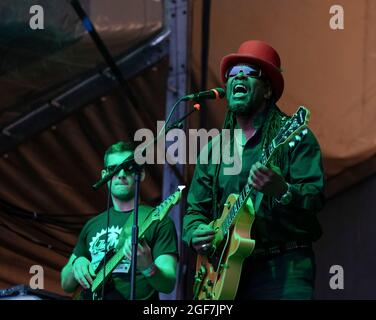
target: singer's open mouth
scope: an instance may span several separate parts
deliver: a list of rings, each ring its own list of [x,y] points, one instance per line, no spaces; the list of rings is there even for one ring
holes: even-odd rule
[[[248,94],[248,89],[245,85],[241,84],[235,84],[233,88],[233,89],[232,93],[234,97],[242,97]]]

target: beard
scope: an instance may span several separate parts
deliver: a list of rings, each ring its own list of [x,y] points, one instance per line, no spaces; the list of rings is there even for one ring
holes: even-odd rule
[[[253,107],[247,104],[232,104],[228,106],[229,110],[233,112],[235,114],[241,116],[249,116],[253,114],[254,112]]]
[[[245,116],[251,116],[255,114],[260,110],[262,109],[265,103],[265,99],[263,95],[261,94],[254,93],[246,99],[242,100],[238,100],[230,99],[229,102],[228,106],[229,110],[236,114],[236,115],[244,117]]]
[[[130,188],[126,188],[122,190],[120,190],[116,188],[113,186],[111,194],[115,198],[122,201],[127,201],[131,200],[134,196],[135,187],[134,186]]]

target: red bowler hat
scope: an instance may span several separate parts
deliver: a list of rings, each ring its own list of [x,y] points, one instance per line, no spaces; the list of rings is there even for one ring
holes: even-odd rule
[[[224,84],[226,81],[225,75],[230,67],[240,63],[252,64],[260,67],[262,71],[266,74],[271,83],[276,102],[281,97],[284,87],[284,80],[282,75],[280,66],[281,66],[280,58],[276,50],[266,43],[258,40],[249,40],[242,43],[239,48],[237,53],[228,55],[222,58],[220,66],[221,78]]]

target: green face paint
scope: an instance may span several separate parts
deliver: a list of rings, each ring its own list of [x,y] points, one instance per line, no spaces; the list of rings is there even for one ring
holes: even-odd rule
[[[242,71],[236,76],[230,77],[226,84],[226,96],[228,101],[228,105],[229,109],[238,115],[250,115],[254,113],[259,110],[259,108],[263,106],[265,100],[265,96],[268,91],[268,87],[266,83],[262,80],[258,78],[249,77],[244,75]]]
[[[129,172],[125,172],[122,168],[118,173],[114,175],[112,179],[111,194],[116,198],[120,200],[126,201],[132,199],[134,195],[135,183],[134,174]],[[106,163],[106,167],[115,166],[120,164],[126,159],[133,156],[133,152],[129,151],[125,151],[123,152],[113,153],[108,155]],[[108,172],[105,170],[102,171],[102,177]],[[109,188],[110,185],[110,181],[107,183]]]

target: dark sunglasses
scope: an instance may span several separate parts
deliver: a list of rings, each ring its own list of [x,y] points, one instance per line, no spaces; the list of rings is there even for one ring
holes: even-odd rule
[[[116,165],[109,165],[111,166],[106,166],[104,169],[109,172],[111,172],[118,166]]]
[[[262,76],[262,72],[260,68],[248,65],[236,65],[230,68],[229,68],[225,76],[227,81],[230,77],[234,77],[238,75],[241,71],[246,76],[256,78],[261,78]]]
[[[111,166],[106,166],[104,169],[108,172],[110,173],[115,170],[118,165],[109,165]],[[125,173],[128,174],[134,172],[131,170],[125,170]]]

